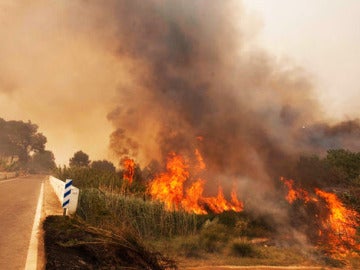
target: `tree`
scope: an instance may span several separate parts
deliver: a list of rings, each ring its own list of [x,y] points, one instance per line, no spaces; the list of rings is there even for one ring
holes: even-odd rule
[[[35,153],[31,158],[31,160],[29,163],[29,170],[33,172],[48,172],[52,170],[56,167],[54,154],[50,151],[43,150],[45,151]]]
[[[360,176],[360,152],[357,153],[342,149],[332,149],[327,151],[326,161],[332,166],[343,172],[345,174],[345,178],[347,178],[343,180],[351,181],[350,182],[356,179]]]
[[[19,164],[23,167],[25,167],[30,158],[32,154],[40,152],[45,150],[45,145],[47,141],[46,137],[42,133],[38,133],[38,126],[30,121],[26,123],[22,121],[6,121],[0,117],[0,157],[5,158],[11,158],[11,164],[14,159],[17,159]]]
[[[88,167],[90,163],[89,157],[87,154],[80,150],[73,154],[75,155],[69,160],[69,163],[70,167]]]
[[[110,172],[115,173],[116,169],[112,162],[110,162],[106,160],[100,160],[96,161],[93,161],[91,164],[91,168],[99,171],[106,172]]]
[[[320,187],[324,184],[324,179],[327,180],[327,174],[328,170],[324,161],[319,157],[315,155],[309,156],[300,156],[294,168],[295,172],[293,178],[300,182],[303,187],[307,188]]]

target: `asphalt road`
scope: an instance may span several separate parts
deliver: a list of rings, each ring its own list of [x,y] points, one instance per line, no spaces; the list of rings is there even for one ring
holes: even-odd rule
[[[28,176],[7,180],[1,180],[0,183],[0,269],[14,270],[19,269],[23,270],[25,266],[28,249],[38,200],[40,192],[41,183],[45,176]]]

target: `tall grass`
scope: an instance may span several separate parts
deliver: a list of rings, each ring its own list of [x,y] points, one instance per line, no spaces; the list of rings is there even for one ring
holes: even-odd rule
[[[63,180],[68,179],[72,179],[75,186],[81,189],[90,188],[100,188],[102,187],[110,190],[113,192],[120,191],[123,184],[123,180],[119,173],[111,172],[106,172],[86,167],[69,167],[63,166],[65,167],[60,167],[56,168],[54,172],[54,176],[58,178]]]
[[[91,188],[82,190],[80,194],[79,205],[77,213],[81,217],[87,222],[96,226],[107,228],[120,228],[124,226],[130,226],[135,230],[143,237],[149,238],[156,237],[168,237],[193,234],[197,231],[198,220],[196,215],[187,213],[182,211],[167,211],[162,203],[152,201],[148,201],[132,196],[126,196],[119,194],[101,191],[98,189]]]
[[[74,186],[80,188],[80,194],[77,214],[86,221],[93,225],[104,227],[108,229],[115,229],[124,226],[130,227],[137,231],[142,237],[167,237],[192,234],[196,232],[198,225],[198,219],[196,215],[187,213],[183,211],[167,211],[162,203],[153,201],[147,200],[146,187],[141,181],[134,181],[128,191],[124,189],[124,183],[121,173],[98,171],[91,168],[83,167],[59,167],[54,172],[55,176],[61,179],[73,179]]]
[[[135,180],[129,190],[124,190],[122,173],[98,171],[91,168],[77,167],[64,167],[58,168],[55,172],[55,176],[64,180],[69,178],[73,179],[74,185],[80,188],[80,194],[77,214],[87,222],[93,225],[112,230],[121,229],[125,226],[127,228],[131,228],[144,238],[148,239],[166,237],[185,236],[197,234],[200,242],[207,243],[203,248],[208,251],[213,252],[220,249],[227,241],[225,236],[230,234],[239,235],[249,234],[253,231],[263,227],[252,223],[248,218],[241,213],[229,212],[225,212],[221,214],[196,215],[182,211],[168,211],[162,203],[148,199],[148,195],[146,192],[146,185],[143,181]],[[219,220],[211,223],[209,227],[209,220]]]

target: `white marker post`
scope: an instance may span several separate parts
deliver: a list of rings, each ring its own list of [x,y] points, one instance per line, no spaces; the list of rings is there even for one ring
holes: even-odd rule
[[[64,210],[63,211],[63,215],[65,216],[67,212],[68,207],[70,202],[71,191],[72,185],[72,181],[71,179],[67,179],[65,183],[64,190],[63,202],[62,206]]]

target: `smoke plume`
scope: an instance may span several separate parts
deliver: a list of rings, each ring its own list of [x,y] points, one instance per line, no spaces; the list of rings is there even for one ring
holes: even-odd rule
[[[112,147],[119,155],[126,154],[147,162],[154,157],[163,162],[169,152],[174,151],[185,156],[191,156],[195,148],[199,148],[208,167],[209,175],[227,179],[238,177],[249,178],[266,186],[271,177],[281,173],[287,161],[304,152],[322,152],[328,148],[347,147],[357,150],[356,139],[359,134],[359,122],[355,120],[333,125],[324,122],[322,111],[315,97],[311,81],[303,70],[289,66],[281,66],[263,51],[247,47],[248,40],[241,25],[242,7],[231,1],[153,1],[110,1],[111,5],[97,7],[107,15],[103,27],[112,29],[119,59],[126,61],[134,83],[130,89],[119,89],[119,106],[107,116],[117,129],[111,136]]]
[[[280,64],[264,51],[252,46],[245,12],[239,1],[179,0],[115,0],[99,1],[93,0],[59,1],[51,2],[38,0],[31,3],[11,4],[2,7],[3,21],[8,27],[0,29],[4,42],[1,46],[0,83],[0,97],[3,104],[7,104],[7,109],[16,111],[11,102],[16,99],[18,106],[31,111],[35,122],[54,132],[48,138],[59,138],[76,137],[78,144],[97,145],[111,129],[106,123],[106,115],[113,127],[109,145],[120,161],[125,156],[133,157],[144,166],[154,159],[163,164],[169,152],[174,151],[190,159],[194,157],[194,149],[199,149],[207,166],[206,176],[211,187],[222,181],[225,186],[236,180],[245,195],[262,198],[264,192],[274,189],[272,179],[279,176],[288,169],[289,162],[302,153],[315,152],[320,153],[329,148],[345,147],[358,151],[360,146],[357,142],[360,130],[359,120],[349,120],[342,123],[328,123],[315,97],[311,80],[305,71],[288,64]]]

